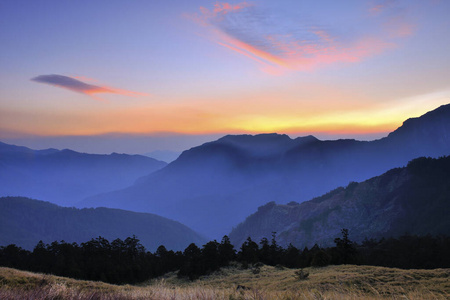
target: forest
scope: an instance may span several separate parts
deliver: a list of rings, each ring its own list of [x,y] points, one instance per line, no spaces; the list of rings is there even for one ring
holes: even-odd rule
[[[136,236],[129,237],[124,240],[118,239],[111,242],[101,237],[80,244],[54,241],[50,244],[38,243],[32,251],[25,250],[13,244],[0,247],[0,266],[87,280],[101,281],[116,284],[133,284],[161,276],[166,273],[177,271],[178,277],[194,280],[203,275],[209,274],[232,263],[242,268],[251,268],[255,275],[263,264],[291,268],[320,267],[330,265],[349,264],[421,269],[446,268],[450,267],[450,236],[419,236],[405,235],[397,238],[367,239],[360,244],[355,243],[348,239],[349,234],[347,229],[341,229],[342,236],[336,238],[334,247],[322,248],[315,244],[312,248],[298,249],[290,244],[287,248],[280,247],[276,240],[276,233],[273,233],[271,240],[264,238],[258,243],[248,238],[237,251],[225,235],[220,243],[215,240],[207,243],[200,248],[192,242],[183,252],[169,250],[160,245],[154,253],[147,251],[140,243]]]

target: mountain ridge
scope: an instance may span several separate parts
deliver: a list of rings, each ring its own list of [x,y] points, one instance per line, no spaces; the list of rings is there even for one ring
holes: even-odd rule
[[[167,163],[143,156],[112,153],[108,155],[80,153],[69,149],[59,150],[55,149],[35,150],[25,147],[7,144],[0,142],[0,182],[0,196],[25,196],[44,199],[62,205],[70,205],[88,196],[128,186],[140,177],[164,167]]]
[[[318,196],[339,186],[346,185],[351,181],[362,181],[385,172],[389,169],[406,165],[408,161],[420,156],[437,156],[450,154],[449,140],[442,141],[440,132],[450,132],[450,103],[436,109],[437,112],[404,122],[406,124],[421,122],[423,129],[414,135],[415,139],[409,138],[401,127],[385,138],[369,142],[344,139],[332,141],[322,141],[312,136],[292,139],[285,135],[274,134],[231,136],[227,136],[184,151],[179,158],[164,168],[139,180],[136,184],[124,189],[87,198],[79,203],[79,207],[103,206],[124,208],[140,211],[148,211],[179,220],[205,235],[216,238],[228,233],[231,228],[243,220],[260,205],[272,201],[287,203],[291,201],[302,202]],[[440,127],[435,127],[435,118],[439,119]],[[424,143],[416,143],[417,137],[421,137]],[[434,129],[438,131],[431,135],[427,132]],[[261,155],[267,148],[270,155]],[[277,140],[276,144],[271,144],[271,140]]]
[[[49,202],[20,197],[0,197],[0,246],[5,246],[9,244],[15,244],[27,249],[32,249],[41,239],[45,243],[64,240],[68,242],[83,242],[101,236],[112,241],[117,238],[123,239],[136,235],[147,249],[153,251],[159,246],[164,245],[167,249],[182,250],[191,243],[203,244],[206,239],[183,224],[154,214],[134,212],[110,208],[80,209],[59,206]]]

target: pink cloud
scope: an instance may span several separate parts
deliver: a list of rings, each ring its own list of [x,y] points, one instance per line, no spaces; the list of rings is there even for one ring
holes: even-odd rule
[[[208,18],[215,17],[218,15],[222,15],[226,14],[230,12],[233,12],[241,10],[247,7],[253,6],[254,5],[246,2],[243,2],[238,4],[222,3],[217,2],[212,10],[203,7],[199,7],[203,15],[207,16]]]
[[[220,19],[220,18],[228,13],[238,11],[243,9],[254,5],[250,3],[244,2],[237,4],[224,3],[216,2],[212,10],[204,7],[199,8],[201,14],[185,15],[188,17],[201,24],[206,25],[209,20],[216,18]]]
[[[380,1],[377,1],[377,3],[373,5],[373,6],[369,8],[369,12],[374,15],[378,14],[384,11],[394,4],[395,0],[384,0]]]
[[[406,17],[406,9],[400,7],[397,0],[382,0],[370,8],[369,9],[369,13],[373,16],[378,17],[380,21],[385,32],[389,38],[402,38],[410,36],[414,33],[415,25],[408,21]]]
[[[321,66],[339,62],[356,62],[360,61],[364,58],[378,54],[389,48],[393,47],[393,44],[379,39],[371,38],[363,38],[350,45],[344,45],[338,42],[326,32],[322,30],[315,30],[311,32],[317,36],[318,43],[305,43],[301,41],[286,41],[283,37],[271,36],[266,37],[266,41],[270,44],[270,48],[274,49],[283,54],[275,55],[268,51],[259,48],[253,45],[229,36],[218,33],[219,36],[222,35],[218,44],[243,55],[257,62],[265,72],[275,75],[279,75],[289,70],[293,70],[304,71],[313,69]]]
[[[226,13],[228,12],[240,10],[246,7],[248,7],[252,5],[246,2],[244,2],[242,3],[233,5],[228,3],[216,3],[214,6],[213,12],[216,14],[219,13]]]
[[[402,16],[390,16],[373,22],[380,30],[370,33],[362,32],[354,37],[350,38],[335,35],[324,27],[307,24],[301,27],[287,26],[268,22],[271,16],[267,16],[267,11],[262,12],[253,4],[245,2],[237,4],[221,3],[217,2],[211,9],[200,7],[200,14],[195,15],[194,20],[209,29],[211,39],[216,43],[250,59],[257,63],[263,71],[272,74],[282,74],[288,71],[302,71],[309,70],[335,63],[352,63],[361,61],[366,58],[379,54],[388,49],[396,47],[393,38],[401,38],[412,34],[413,26],[404,20]],[[395,0],[386,0],[372,7],[369,11],[380,13],[392,6]],[[293,24],[297,26],[301,24]]]

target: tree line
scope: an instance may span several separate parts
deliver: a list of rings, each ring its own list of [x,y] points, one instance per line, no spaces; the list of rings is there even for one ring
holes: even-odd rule
[[[191,243],[183,252],[168,250],[163,246],[158,247],[154,253],[146,251],[135,235],[124,240],[118,239],[111,242],[101,237],[80,244],[54,241],[50,244],[44,244],[41,240],[32,251],[25,250],[13,244],[0,247],[0,266],[64,276],[79,279],[101,281],[115,284],[138,283],[171,272],[178,271],[178,276],[192,280],[213,272],[234,262],[238,262],[242,268],[251,268],[258,273],[258,265],[262,264],[292,268],[318,267],[334,264],[354,264],[406,268],[443,268],[450,267],[450,237],[412,236],[407,235],[397,238],[367,239],[360,244],[350,241],[347,229],[342,229],[342,236],[335,239],[335,246],[326,248],[315,245],[311,248],[299,249],[292,245],[284,248],[277,244],[275,232],[270,241],[264,237],[258,244],[249,237],[237,251],[225,235],[220,243],[215,240],[207,243],[201,248]]]

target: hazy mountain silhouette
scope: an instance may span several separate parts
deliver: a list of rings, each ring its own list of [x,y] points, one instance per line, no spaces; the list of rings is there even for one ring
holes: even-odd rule
[[[290,243],[298,247],[311,247],[316,243],[322,246],[329,246],[333,245],[334,238],[339,235],[341,229],[346,228],[350,230],[352,240],[360,242],[366,238],[396,237],[408,233],[412,235],[431,235],[450,234],[450,219],[448,215],[450,208],[450,157],[444,157],[439,159],[419,158],[410,162],[407,167],[393,169],[381,175],[360,183],[352,182],[345,188],[338,188],[320,197],[301,203],[290,203],[286,205],[278,205],[272,202],[258,208],[257,212],[251,215],[231,232],[230,237],[234,244],[241,245],[249,236],[254,240],[259,240],[264,237],[270,237],[273,231],[277,232],[277,242],[285,247]]]
[[[181,152],[172,151],[166,150],[156,150],[151,152],[143,154],[143,155],[162,161],[169,163],[175,160],[180,156]]]
[[[138,213],[110,208],[81,209],[61,207],[51,203],[22,197],[2,197],[0,201],[0,246],[4,246],[12,243],[30,250],[41,240],[47,243],[63,240],[67,242],[85,242],[93,238],[101,236],[111,241],[117,238],[123,239],[136,235],[148,251],[155,251],[158,246],[163,245],[168,249],[183,250],[191,243],[203,244],[207,241],[198,234],[181,223],[148,213]]]
[[[88,196],[129,186],[138,178],[164,167],[167,163],[143,156],[120,154],[100,155],[80,153],[66,149],[60,151],[55,149],[39,150],[34,150],[24,147],[5,144],[0,142],[0,196],[24,196],[44,199],[62,205],[69,205]]]
[[[369,142],[349,140],[322,141],[312,136],[291,139],[285,135],[274,134],[226,136],[216,141],[207,143],[183,152],[179,158],[164,168],[140,179],[134,185],[124,189],[88,198],[78,205],[85,207],[107,206],[154,213],[175,219],[210,237],[219,238],[230,231],[232,227],[242,221],[259,206],[271,201],[286,203],[293,201],[301,202],[323,194],[339,186],[345,186],[351,181],[361,181],[380,174],[392,168],[405,166],[411,159],[421,156],[437,156],[450,154],[450,105],[445,105],[418,118],[406,120],[402,126],[385,138]]]

